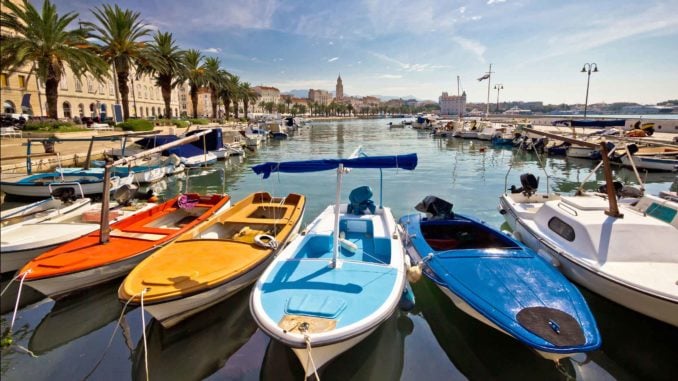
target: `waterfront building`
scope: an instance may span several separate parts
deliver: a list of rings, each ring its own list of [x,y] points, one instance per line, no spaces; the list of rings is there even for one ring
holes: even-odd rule
[[[328,91],[324,90],[314,89],[309,89],[308,98],[311,103],[315,103],[323,105],[327,105],[331,103],[333,99],[332,95]]]
[[[335,97],[337,101],[339,101],[343,100],[344,96],[343,89],[343,84],[340,74],[337,79]]]
[[[380,106],[381,102],[379,98],[374,96],[366,96],[362,98],[363,107],[364,106],[371,107],[375,107]]]
[[[441,96],[439,97],[440,115],[462,115],[465,113],[466,103],[466,92],[464,91],[461,96],[450,95],[446,92],[443,92]]]

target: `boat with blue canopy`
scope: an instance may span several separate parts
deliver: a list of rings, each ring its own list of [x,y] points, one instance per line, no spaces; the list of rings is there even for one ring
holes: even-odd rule
[[[399,222],[404,228],[404,239],[407,253],[422,270],[423,274],[436,284],[454,303],[461,310],[482,322],[507,334],[534,349],[545,358],[555,360],[598,349],[602,343],[595,320],[583,296],[561,273],[533,251],[510,236],[473,217],[453,213],[451,203],[433,196],[428,196],[415,208],[426,216],[418,213],[402,217]]]
[[[349,168],[396,168],[412,170],[417,166],[417,154],[390,156],[367,157],[358,150],[351,158],[284,162],[270,162],[252,167],[254,172],[268,178],[272,172],[302,173],[337,169],[336,202],[325,209],[280,253],[258,280],[251,294],[250,307],[255,320],[261,329],[272,338],[292,348],[308,376],[315,375],[321,367],[365,338],[390,317],[397,307],[406,288],[406,275],[404,252],[395,220],[389,208],[383,206],[380,198],[378,206],[373,202],[371,189],[365,185],[350,192],[348,203],[340,203],[342,177]]]
[[[186,167],[191,167],[214,164],[217,160],[217,156],[205,149],[192,144],[184,144],[186,145],[177,146],[166,150],[161,153],[165,156],[169,156],[173,154],[177,155]],[[141,139],[135,143],[146,149],[150,149],[173,142],[180,139],[180,137],[173,135],[154,135],[156,136]],[[196,144],[202,144],[203,142],[201,138]]]

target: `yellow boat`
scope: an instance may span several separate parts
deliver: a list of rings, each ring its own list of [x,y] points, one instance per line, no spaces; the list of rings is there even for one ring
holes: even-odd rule
[[[145,309],[166,327],[171,327],[187,317],[214,305],[255,281],[282,247],[298,232],[302,219],[305,206],[305,196],[292,193],[283,198],[274,198],[269,193],[253,193],[218,215],[213,216],[179,237],[172,243],[159,250],[144,260],[131,271],[118,290],[118,296],[121,301],[136,305],[141,304],[142,294]]]

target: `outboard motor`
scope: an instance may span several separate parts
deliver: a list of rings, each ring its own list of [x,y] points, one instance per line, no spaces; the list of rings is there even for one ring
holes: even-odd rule
[[[623,188],[623,184],[621,182],[617,181],[613,181],[613,185],[615,192],[615,194],[619,197]],[[599,194],[600,193],[607,193],[607,183],[603,183],[605,184],[600,185],[598,189]]]
[[[539,178],[530,173],[525,173],[520,176],[521,188],[516,188],[514,184],[508,189],[513,193],[522,193],[528,197],[536,193],[539,183]]]
[[[369,186],[362,186],[352,190],[349,195],[349,203],[347,207],[347,212],[353,214],[357,215],[361,215],[365,214],[365,210],[369,210],[373,215],[376,211],[376,207],[373,201],[371,200],[373,193]]]
[[[130,184],[125,184],[116,190],[113,195],[113,199],[120,205],[125,206],[130,204],[135,195],[138,188],[136,185]]]
[[[426,197],[414,207],[416,210],[421,212],[426,213],[429,219],[450,219],[454,218],[454,214],[452,210],[453,204],[445,200],[439,198],[435,196],[430,195]]]
[[[71,187],[61,187],[56,189],[51,192],[51,196],[60,200],[65,203],[71,202],[76,200],[75,189]]]

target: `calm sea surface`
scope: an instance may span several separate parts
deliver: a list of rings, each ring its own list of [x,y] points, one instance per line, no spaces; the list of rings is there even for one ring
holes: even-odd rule
[[[34,352],[36,359],[17,346],[2,350],[1,371],[2,380],[111,380],[144,379],[144,346],[142,331],[146,333],[150,379],[158,380],[302,380],[303,372],[292,352],[259,331],[248,310],[249,288],[167,331],[147,314],[143,328],[140,308],[126,310],[117,326],[123,308],[115,296],[120,280],[54,302],[24,287],[14,329],[15,343]],[[678,371],[678,329],[642,316],[582,289],[598,322],[604,347],[578,362],[566,360],[559,365],[544,359],[515,340],[479,322],[457,309],[432,283],[424,279],[413,286],[417,305],[411,312],[397,312],[372,335],[328,365],[320,374],[322,380],[490,380],[494,379],[537,380],[677,379]],[[264,181],[248,169],[254,164],[271,161],[347,157],[361,144],[368,156],[417,152],[420,162],[415,171],[384,170],[383,205],[391,207],[396,218],[414,211],[412,206],[431,193],[454,203],[456,212],[472,214],[498,227],[504,222],[497,210],[498,196],[508,185],[517,184],[519,175],[528,171],[540,177],[541,190],[548,184],[554,191],[572,192],[596,164],[587,160],[546,158],[543,166],[534,154],[515,153],[510,149],[495,149],[485,142],[466,140],[438,140],[409,128],[388,130],[384,119],[317,123],[285,141],[272,141],[243,160],[238,158],[216,165],[225,171],[201,170],[187,182],[190,191],[221,192],[222,184],[235,202],[251,192],[264,190],[281,196],[293,191],[307,195],[305,222],[309,222],[327,205],[334,202],[336,174],[332,171],[303,174],[274,174]],[[374,190],[375,202],[379,203],[379,170],[354,170],[344,178],[343,200],[355,186],[370,185]],[[176,177],[153,186],[165,199],[186,190],[186,179]],[[2,298],[2,332],[9,327],[18,288],[13,285]],[[669,188],[675,174],[647,174],[647,190],[653,194]],[[632,172],[617,168],[616,178],[635,184]],[[599,173],[586,184],[590,189],[603,178]]]

